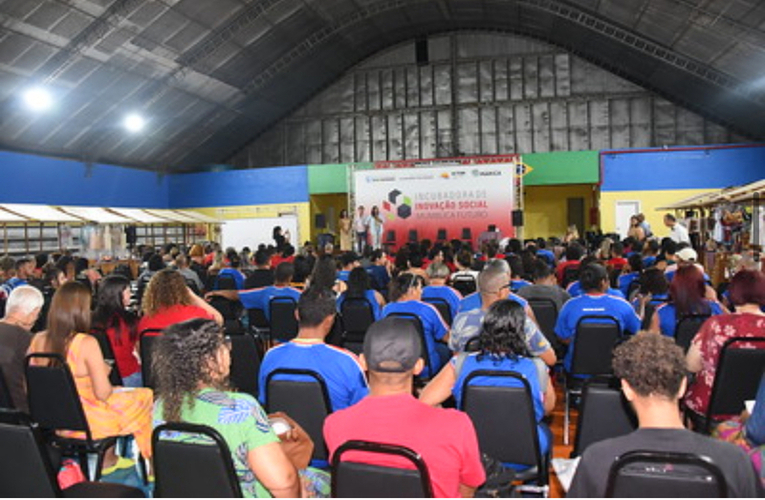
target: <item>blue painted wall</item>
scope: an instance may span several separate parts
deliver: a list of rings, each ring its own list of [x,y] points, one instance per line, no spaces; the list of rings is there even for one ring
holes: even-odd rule
[[[729,147],[717,146],[692,150],[684,150],[680,148],[659,149],[637,152],[626,150],[604,151],[600,154],[603,168],[601,191],[675,190],[682,189],[714,189],[745,184],[765,178],[765,144],[749,147]]]
[[[170,177],[170,206],[174,208],[189,208],[227,206],[271,204],[309,202],[308,166],[299,166],[225,171],[217,172],[174,175]]]
[[[160,176],[153,172],[101,164],[94,164],[89,168],[82,162],[9,152],[0,152],[0,175],[2,179],[2,188],[0,192],[0,202],[60,205],[138,208],[168,208],[169,196],[169,176]]]

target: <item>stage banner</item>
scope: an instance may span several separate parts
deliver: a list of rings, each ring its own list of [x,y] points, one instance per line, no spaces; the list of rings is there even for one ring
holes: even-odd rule
[[[512,226],[512,212],[515,207],[515,163],[490,164],[409,168],[390,168],[356,171],[354,175],[354,216],[358,215],[357,207],[365,206],[364,216],[369,216],[374,206],[378,208],[384,225],[383,242],[395,242],[392,246],[397,247],[411,240],[412,231],[416,231],[416,240],[429,239],[433,241],[443,239],[470,239],[474,242],[493,224],[503,237],[513,237],[515,232]]]

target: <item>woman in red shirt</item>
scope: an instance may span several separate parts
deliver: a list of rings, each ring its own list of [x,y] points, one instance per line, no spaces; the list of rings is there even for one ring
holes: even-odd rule
[[[171,269],[164,269],[153,276],[147,287],[142,303],[143,316],[140,320],[138,326],[139,335],[148,329],[161,330],[173,324],[196,318],[212,319],[222,326],[224,320],[218,311],[187,287],[184,277],[178,271]]]
[[[115,358],[115,362],[125,387],[142,387],[140,366],[135,353],[135,345],[137,341],[137,329],[138,317],[127,309],[130,303],[130,281],[122,275],[109,275],[99,284],[96,308],[92,316],[92,330],[102,331],[108,336]]]

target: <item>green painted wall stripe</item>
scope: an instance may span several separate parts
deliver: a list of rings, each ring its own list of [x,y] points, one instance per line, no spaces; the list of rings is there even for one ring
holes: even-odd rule
[[[599,151],[577,151],[569,152],[532,153],[522,155],[523,162],[533,169],[523,179],[524,185],[531,186],[568,184],[595,184],[599,182]]]

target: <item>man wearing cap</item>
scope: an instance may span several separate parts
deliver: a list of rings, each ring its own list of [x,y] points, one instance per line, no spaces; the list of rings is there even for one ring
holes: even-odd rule
[[[705,272],[703,266],[697,262],[698,258],[697,253],[694,249],[689,246],[682,246],[675,254],[675,258],[677,259],[677,263],[673,265],[669,266],[665,269],[665,276],[668,282],[671,282],[677,270],[680,265],[694,265],[699,268],[704,275],[704,279],[707,284],[712,283],[709,277]]]
[[[468,416],[455,410],[431,407],[417,400],[411,393],[413,377],[424,369],[424,362],[420,355],[420,341],[414,326],[403,318],[389,317],[372,324],[367,333],[360,362],[369,372],[370,395],[355,405],[332,414],[325,420],[324,435],[330,455],[342,444],[350,440],[361,440],[405,446],[420,454],[428,468],[435,497],[472,497],[477,487],[484,483],[485,477],[474,427]],[[412,468],[409,462],[399,457],[375,456],[349,454],[348,459],[378,465]]]
[[[691,243],[688,231],[682,224],[678,223],[674,215],[670,214],[666,214],[664,217],[664,223],[670,230],[669,237],[677,243]]]

